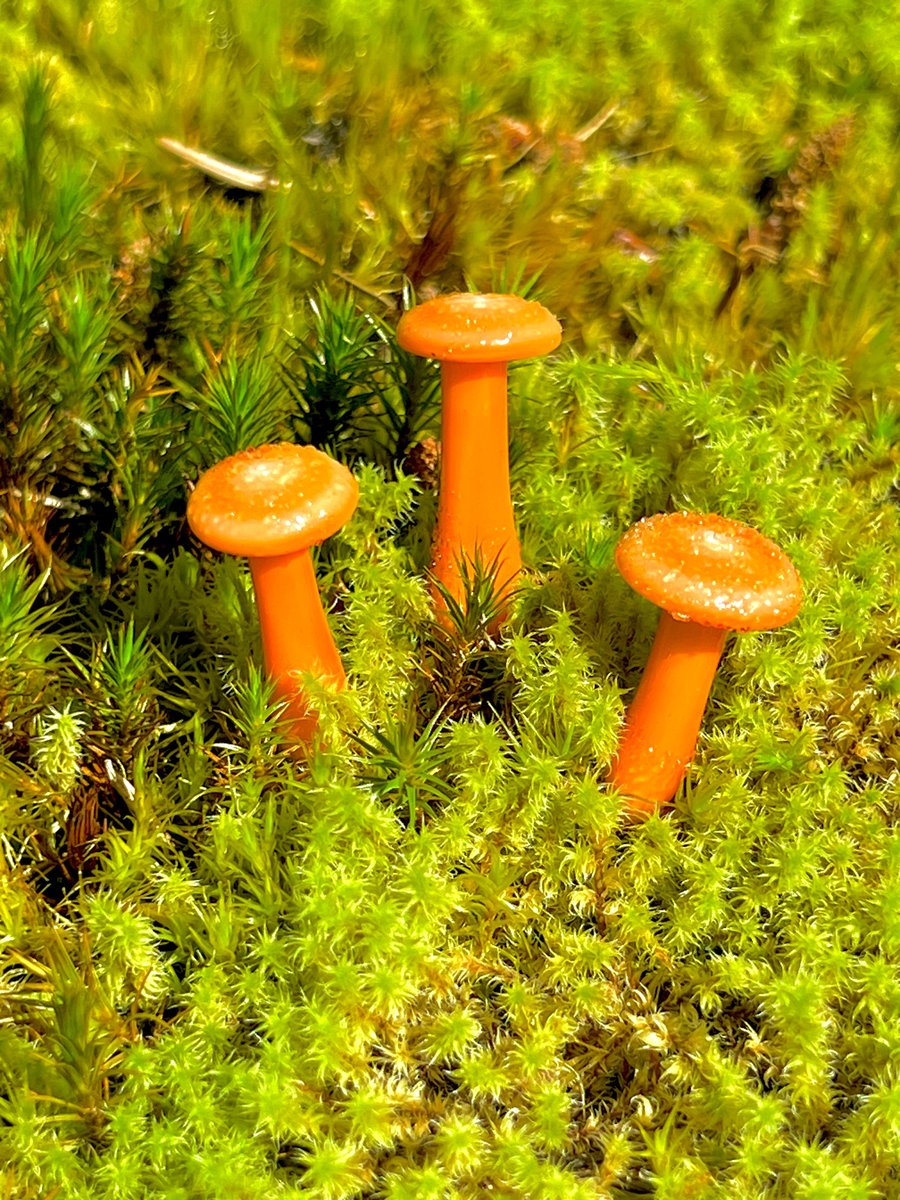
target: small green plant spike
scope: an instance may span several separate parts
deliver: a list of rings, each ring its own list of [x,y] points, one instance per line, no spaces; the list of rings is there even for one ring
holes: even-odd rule
[[[336,298],[324,289],[308,302],[312,318],[309,340],[294,339],[282,367],[286,386],[295,408],[294,425],[302,440],[316,446],[340,452],[353,445],[367,433],[378,392],[376,382],[382,338],[379,326],[358,310],[351,297]]]
[[[47,197],[46,156],[53,108],[54,90],[53,83],[44,65],[36,64],[23,76],[22,85],[20,187],[22,223],[26,230],[34,228],[43,216]]]
[[[75,702],[69,698],[59,709],[52,706],[36,718],[34,734],[31,743],[31,755],[37,769],[44,778],[64,795],[71,792],[78,777],[83,750],[83,737],[85,730],[85,713],[74,707]]]

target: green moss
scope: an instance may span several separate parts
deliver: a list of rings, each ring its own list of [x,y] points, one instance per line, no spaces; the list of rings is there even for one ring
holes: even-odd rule
[[[896,31],[888,16],[841,7],[689,3],[677,9],[541,4],[525,13],[472,1],[456,12],[386,0],[373,10],[331,0],[314,17],[289,5],[103,4],[19,0],[0,21],[0,48],[21,73],[0,86],[5,182],[0,234],[0,1183],[15,1200],[262,1197],[623,1200],[629,1195],[892,1200],[900,1173],[898,703]],[[656,613],[616,573],[612,551],[623,529],[646,514],[680,507],[721,512],[756,525],[790,553],[806,587],[802,614],[783,630],[731,639],[714,685],[694,764],[669,813],[629,827],[604,777],[653,634]],[[454,630],[435,620],[426,575],[436,498],[407,452],[438,429],[437,371],[395,347],[394,318],[415,293],[468,284],[535,294],[564,318],[565,349],[510,373],[512,481],[526,570],[503,634],[493,633],[481,579]],[[314,441],[351,462],[361,485],[357,515],[317,553],[317,575],[352,686],[342,693],[310,681],[322,735],[308,761],[285,754],[280,708],[261,669],[253,597],[245,564],[202,551],[184,526],[186,492],[202,466],[246,445],[285,437]],[[227,196],[162,151],[162,134],[268,168],[293,186],[255,198]],[[774,195],[789,229],[773,233]]]

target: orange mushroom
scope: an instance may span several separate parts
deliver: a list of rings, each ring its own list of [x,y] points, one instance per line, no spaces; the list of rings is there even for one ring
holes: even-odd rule
[[[461,605],[465,602],[466,580],[478,562],[495,570],[495,593],[500,597],[508,593],[522,565],[510,494],[507,404],[507,366],[510,361],[542,355],[559,346],[562,327],[541,304],[512,295],[457,293],[435,298],[406,313],[398,324],[398,341],[408,352],[440,360],[442,375],[442,438],[440,483],[432,568],[434,576]]]
[[[296,672],[311,671],[342,688],[346,677],[321,604],[309,549],[337,531],[355,511],[359,488],[350,470],[313,447],[282,443],[245,450],[218,463],[202,475],[188,502],[187,517],[195,536],[215,550],[248,557],[256,596],[266,670],[275,683],[276,695],[287,702],[287,712],[298,740],[310,742],[318,720],[297,683]]]
[[[709,691],[729,631],[767,630],[786,624],[797,614],[803,597],[799,575],[785,554],[771,541],[743,523],[720,516],[683,512],[649,517],[637,523],[623,536],[616,550],[616,564],[630,586],[663,609],[653,647],[641,682],[626,715],[625,725],[608,779],[626,798],[631,816],[647,816],[673,798],[692,758]]]

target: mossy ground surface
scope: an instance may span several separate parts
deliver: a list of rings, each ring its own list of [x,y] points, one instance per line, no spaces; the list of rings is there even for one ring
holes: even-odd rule
[[[279,1197],[378,1200],[896,1200],[900,1195],[900,591],[897,188],[900,34],[890,11],[851,3],[501,4],[327,0],[313,11],[291,4],[11,0],[0,19],[0,160],[0,1113],[0,1194],[15,1200],[244,1200]],[[626,703],[648,653],[656,613],[617,576],[611,551],[633,520],[676,508],[721,512],[756,526],[786,549],[804,578],[806,604],[790,627],[731,640],[715,683],[694,766],[670,812],[632,827],[604,781]],[[478,602],[454,636],[434,620],[425,576],[436,500],[421,465],[439,432],[435,368],[396,349],[395,319],[414,298],[457,287],[527,292],[554,309],[565,325],[562,350],[510,373],[513,492],[527,570],[501,637]],[[280,438],[314,442],[351,464],[362,486],[358,515],[319,552],[317,570],[352,687],[338,696],[316,688],[323,742],[307,762],[288,756],[261,663],[246,565],[203,550],[185,528],[185,499],[200,470],[237,449]],[[160,148],[164,136],[267,170],[290,186],[255,197],[227,191]]]

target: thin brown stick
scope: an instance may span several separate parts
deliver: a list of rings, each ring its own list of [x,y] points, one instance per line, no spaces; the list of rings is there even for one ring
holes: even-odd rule
[[[261,192],[291,188],[290,182],[283,183],[264,171],[246,168],[227,160],[219,158],[199,149],[188,146],[173,138],[160,137],[158,144],[182,160],[223,185],[249,192]]]

